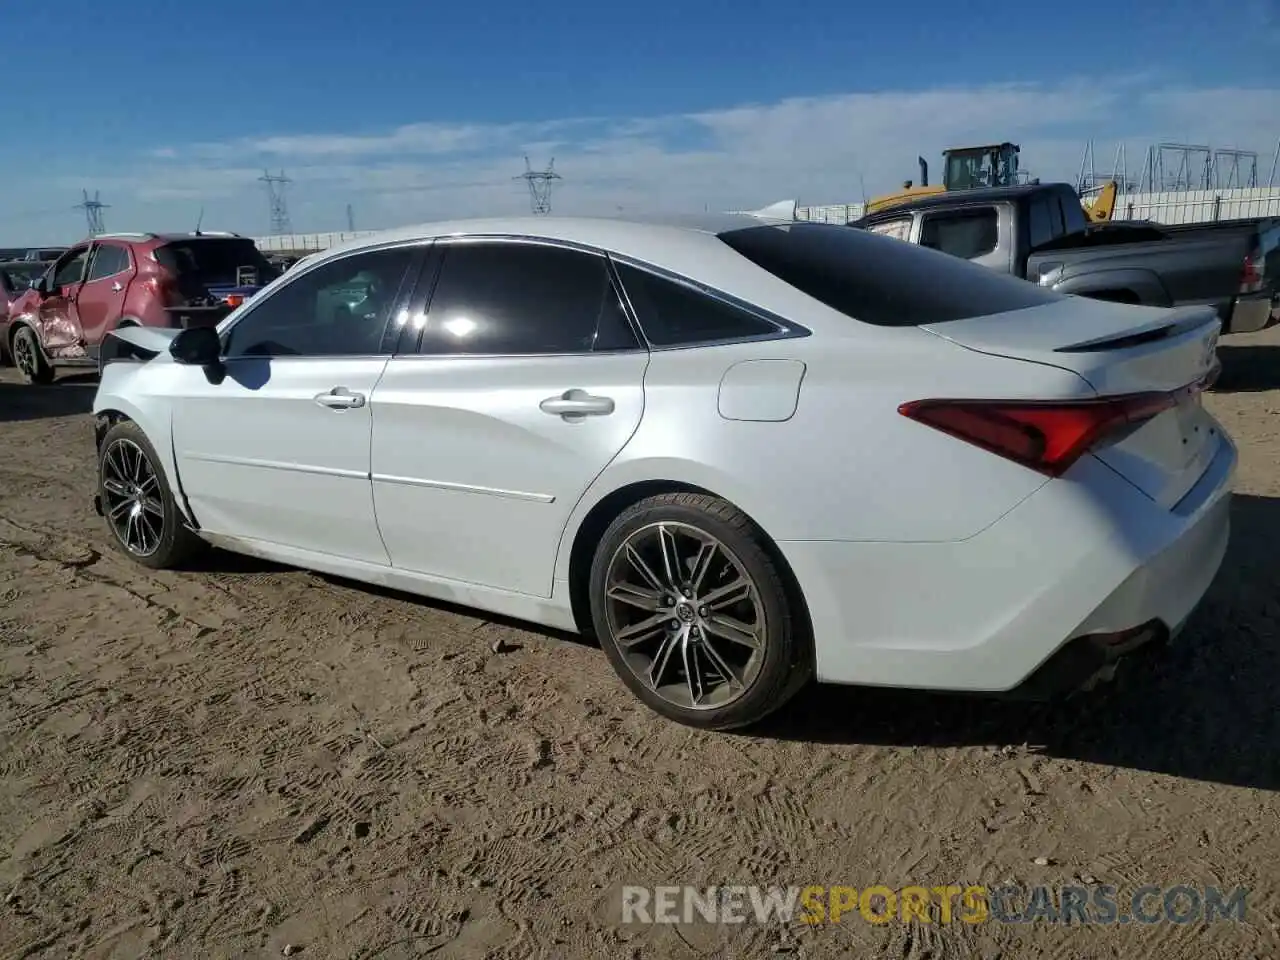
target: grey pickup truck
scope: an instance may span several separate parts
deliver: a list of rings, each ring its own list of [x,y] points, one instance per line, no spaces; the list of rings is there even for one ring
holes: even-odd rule
[[[1068,294],[1161,307],[1207,305],[1217,309],[1224,333],[1251,333],[1280,322],[1280,219],[1242,220],[1172,226],[1143,221],[1088,223],[1075,190],[1067,183],[1053,183],[941,193],[903,202],[855,221],[851,225],[946,252]]]

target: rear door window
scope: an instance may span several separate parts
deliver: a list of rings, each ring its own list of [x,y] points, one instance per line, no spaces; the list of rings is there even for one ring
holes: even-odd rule
[[[619,261],[617,267],[620,279],[647,340],[655,347],[673,347],[775,336],[784,332],[781,327],[706,290],[685,282],[680,282]]]
[[[127,251],[119,246],[104,244],[98,247],[93,258],[86,281],[90,281],[107,278],[123,272],[129,268],[130,263]]]
[[[977,209],[925,215],[922,227],[920,245],[947,253],[963,259],[973,259],[995,251],[998,243],[998,216],[994,206]]]
[[[718,237],[748,260],[823,304],[854,319],[878,326],[915,326],[988,315],[1043,305],[1063,299],[1063,295],[1000,272],[910,244],[894,242],[861,229],[823,224],[756,225],[724,232]],[[803,324],[803,315],[787,318]]]
[[[444,257],[431,299],[419,349],[424,354],[518,356],[568,354],[634,349],[640,346],[624,312],[603,254],[545,244],[484,240],[445,244]]]

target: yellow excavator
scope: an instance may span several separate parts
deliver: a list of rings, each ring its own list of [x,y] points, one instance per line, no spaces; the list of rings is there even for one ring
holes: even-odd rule
[[[1020,146],[1007,141],[997,144],[950,148],[943,151],[944,167],[943,184],[928,184],[928,165],[924,157],[918,157],[921,184],[915,185],[908,179],[901,190],[874,198],[867,202],[864,213],[872,213],[920,197],[952,191],[988,187],[1005,187],[1027,182],[1026,178],[1019,170]],[[1115,181],[1107,181],[1089,192],[1093,195],[1087,202],[1082,196],[1082,206],[1090,222],[1104,222],[1111,219],[1119,186]]]

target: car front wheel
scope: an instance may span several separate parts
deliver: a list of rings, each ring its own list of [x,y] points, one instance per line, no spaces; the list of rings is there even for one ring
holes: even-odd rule
[[[679,493],[649,497],[626,510],[609,526],[596,550],[591,573],[590,594],[593,624],[608,659],[625,684],[653,710],[679,723],[710,729],[731,729],[754,724],[789,700],[812,675],[811,647],[800,611],[768,549],[765,537],[744,514],[728,502],[710,495]]]
[[[132,421],[123,421],[111,427],[103,438],[99,453],[99,494],[102,511],[116,545],[137,562],[154,569],[168,569],[183,566],[205,545],[186,526],[153,447],[140,427]]]
[[[35,385],[47,385],[54,381],[54,370],[44,358],[34,331],[30,327],[22,326],[15,332],[12,343],[12,350],[15,366],[28,382]]]

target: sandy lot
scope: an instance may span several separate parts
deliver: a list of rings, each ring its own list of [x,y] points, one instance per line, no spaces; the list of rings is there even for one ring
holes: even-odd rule
[[[1232,546],[1222,574],[1182,641],[1161,663],[1088,700],[1050,708],[880,691],[815,689],[753,736],[705,735],[655,719],[625,693],[598,650],[578,640],[221,554],[196,573],[150,574],[117,556],[89,502],[92,487],[91,380],[27,389],[7,370],[0,375],[0,956],[11,957],[268,957],[294,953],[305,958],[665,958],[782,956],[1232,958],[1280,956],[1280,654],[1276,638],[1280,609],[1280,331],[1224,343],[1225,380],[1208,401],[1243,448]],[[1244,923],[1093,927],[845,923],[817,928],[622,926],[619,901],[622,883],[926,884],[1070,883],[1082,877],[1117,885],[1123,895],[1144,883],[1251,887]]]

